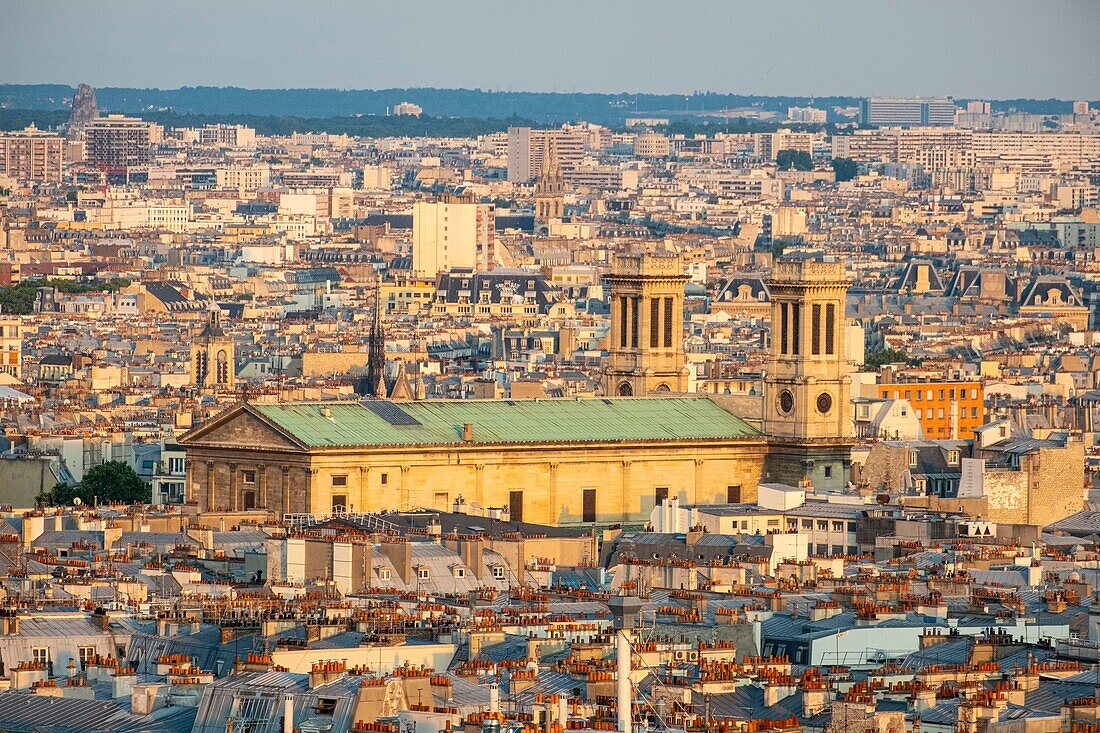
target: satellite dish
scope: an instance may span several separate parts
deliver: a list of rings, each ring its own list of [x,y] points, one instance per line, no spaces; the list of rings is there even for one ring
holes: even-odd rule
[[[80,497],[74,497],[73,502],[74,506],[79,506],[83,503]]]

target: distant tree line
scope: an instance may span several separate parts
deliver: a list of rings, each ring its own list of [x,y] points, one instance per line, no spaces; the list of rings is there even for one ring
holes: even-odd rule
[[[124,278],[83,282],[70,280],[45,278],[23,280],[14,285],[0,287],[0,313],[8,314],[25,315],[32,313],[37,289],[41,287],[54,287],[59,293],[72,294],[81,294],[95,292],[116,292],[130,285],[131,281]]]

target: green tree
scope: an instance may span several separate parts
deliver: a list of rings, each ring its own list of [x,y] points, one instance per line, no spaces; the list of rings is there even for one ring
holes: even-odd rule
[[[55,506],[70,505],[77,497],[85,504],[118,502],[130,504],[151,502],[151,489],[136,473],[132,467],[121,461],[110,461],[93,467],[87,471],[79,484],[73,485],[62,482],[38,498],[41,503]]]
[[[864,368],[867,370],[877,370],[882,366],[887,364],[902,363],[909,363],[909,358],[905,351],[898,349],[883,348],[884,349],[873,351],[866,354]]]
[[[809,171],[813,169],[813,162],[811,156],[804,151],[785,149],[778,152],[776,158],[777,167],[781,170],[790,170]]]
[[[840,182],[852,180],[858,173],[858,167],[854,160],[847,158],[832,158],[832,167],[834,171],[836,181]]]

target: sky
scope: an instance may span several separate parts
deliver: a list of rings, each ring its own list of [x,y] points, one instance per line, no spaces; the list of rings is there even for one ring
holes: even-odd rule
[[[130,87],[235,86],[254,88],[316,87],[358,89],[405,87],[481,88],[519,91],[688,93],[702,91],[768,95],[948,95],[965,98],[1100,98],[1100,0],[635,0],[318,0],[314,2],[273,0],[0,0],[0,83],[56,83]]]

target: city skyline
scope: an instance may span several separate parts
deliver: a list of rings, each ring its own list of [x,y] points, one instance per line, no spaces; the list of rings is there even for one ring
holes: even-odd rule
[[[852,95],[1091,99],[1100,98],[1100,52],[1088,37],[1100,18],[1100,7],[1088,2],[1060,2],[1061,11],[1024,2],[924,3],[917,5],[844,0],[832,3],[701,3],[679,17],[670,19],[663,3],[637,2],[627,11],[566,2],[547,7],[528,6],[498,18],[498,7],[485,3],[369,7],[333,2],[311,9],[307,17],[287,3],[236,3],[226,6],[192,2],[185,13],[159,3],[117,3],[81,6],[81,13],[57,2],[9,4],[0,10],[0,27],[6,27],[5,83],[89,82],[94,86],[173,88],[184,86],[369,89],[410,87],[473,88],[507,91],[689,94],[694,90],[728,93],[801,96]],[[1041,54],[1019,52],[1040,38],[1049,40]],[[126,22],[103,23],[106,10]]]

